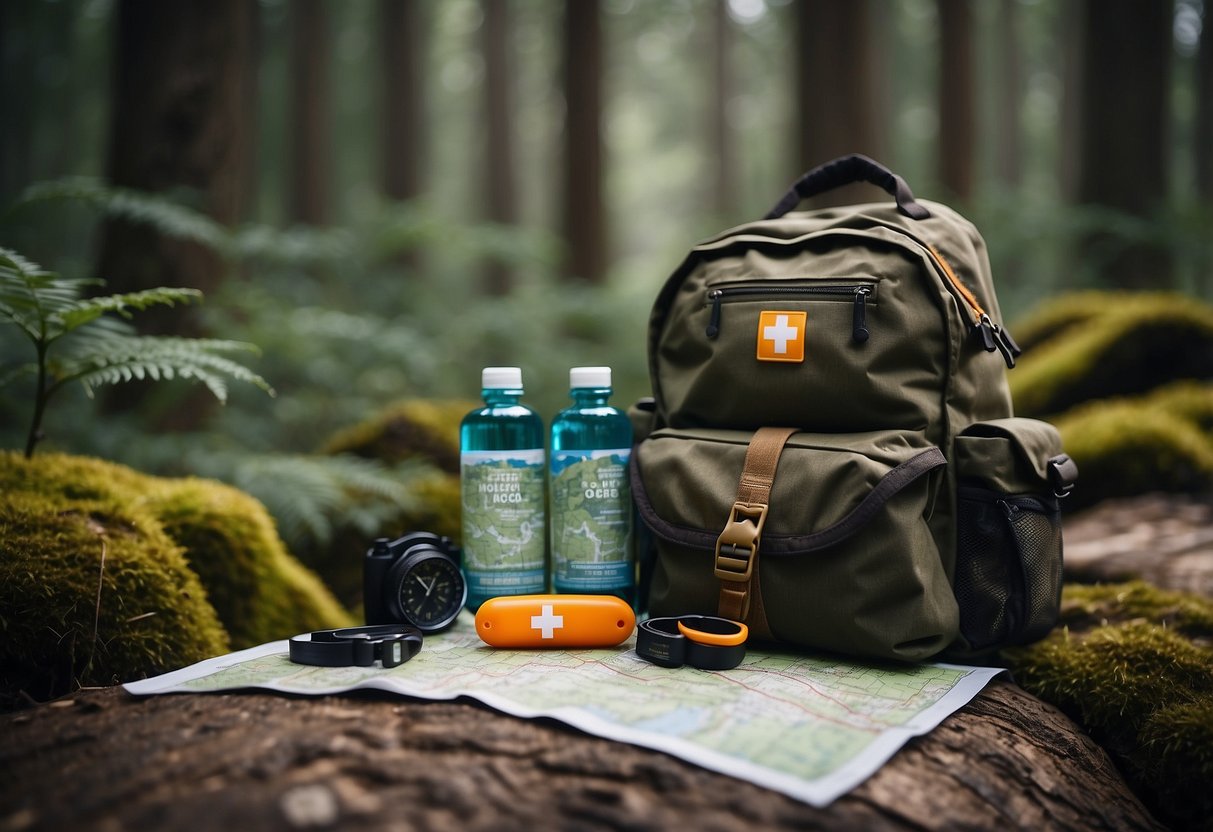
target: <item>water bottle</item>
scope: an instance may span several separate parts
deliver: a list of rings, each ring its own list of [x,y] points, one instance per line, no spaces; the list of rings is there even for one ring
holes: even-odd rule
[[[474,611],[488,598],[504,595],[544,593],[547,588],[546,561],[544,426],[540,417],[519,401],[524,391],[520,367],[488,367],[482,371],[482,395],[485,405],[467,414],[461,422],[461,482],[463,567],[468,587],[467,606]]]
[[[581,367],[570,370],[570,395],[574,404],[560,412],[552,422],[551,443],[550,523],[554,590],[559,593],[614,594],[634,604],[635,575],[632,540],[633,516],[628,470],[632,441],[631,423],[625,413],[607,403],[612,392],[610,367]]]

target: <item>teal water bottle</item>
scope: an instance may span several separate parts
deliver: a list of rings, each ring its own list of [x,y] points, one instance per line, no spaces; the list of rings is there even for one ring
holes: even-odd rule
[[[570,395],[574,403],[554,417],[551,433],[550,519],[554,590],[559,593],[614,594],[633,604],[635,581],[632,540],[633,516],[628,470],[632,441],[632,427],[627,415],[607,402],[612,392],[610,367],[581,367],[570,370]]]
[[[523,392],[521,369],[514,367],[488,367],[482,371],[482,395],[485,406],[468,413],[461,422],[461,482],[463,566],[468,587],[467,606],[474,611],[488,598],[504,595],[543,593],[547,590],[546,561],[544,425],[537,413],[519,402]]]

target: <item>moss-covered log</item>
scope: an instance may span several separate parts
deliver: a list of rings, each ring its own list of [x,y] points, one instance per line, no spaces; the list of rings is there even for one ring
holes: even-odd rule
[[[1095,399],[1142,394],[1168,382],[1181,379],[1213,379],[1213,308],[1195,299],[1179,295],[1116,293],[1086,293],[1078,298],[1059,301],[1056,313],[1041,311],[1042,324],[1026,327],[1029,335],[1051,333],[1026,351],[1009,378],[1017,415],[1040,417],[1059,414],[1078,404]],[[1083,317],[1074,306],[1089,307],[1091,313]]]
[[[1213,779],[1213,684],[1213,601],[1182,593],[1162,591],[1137,581],[1124,584],[1066,587],[1062,608],[1062,626],[1038,644],[1005,652],[1017,680],[1028,691],[1059,706],[1111,754],[1143,800],[1160,819],[1179,828],[1205,829],[1213,815],[1213,794],[1208,787]]]

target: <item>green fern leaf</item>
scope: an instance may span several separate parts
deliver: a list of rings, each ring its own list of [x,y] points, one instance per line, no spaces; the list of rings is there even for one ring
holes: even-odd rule
[[[202,294],[199,290],[187,288],[158,288],[143,291],[78,300],[55,313],[56,317],[66,331],[71,331],[98,318],[108,312],[114,312],[128,318],[131,317],[130,310],[141,310],[156,305],[174,306],[179,303],[188,303],[201,300]]]

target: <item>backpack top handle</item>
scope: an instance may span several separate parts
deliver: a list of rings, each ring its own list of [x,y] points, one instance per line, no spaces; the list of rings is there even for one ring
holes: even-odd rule
[[[851,154],[825,163],[809,171],[796,181],[764,219],[775,219],[781,217],[796,207],[803,200],[840,186],[860,182],[867,182],[882,188],[894,198],[899,212],[912,219],[921,220],[930,217],[930,212],[915,200],[913,193],[905,181],[883,165],[863,155]]]

